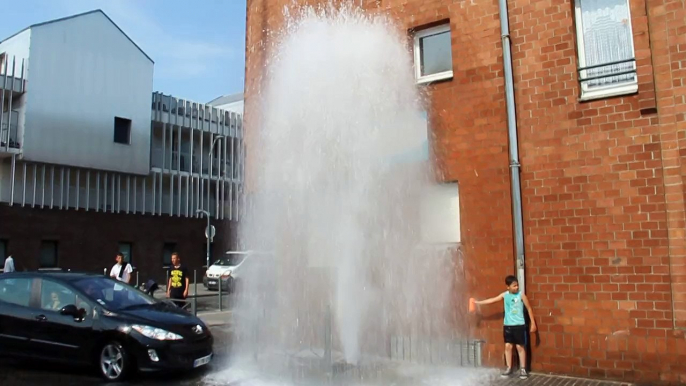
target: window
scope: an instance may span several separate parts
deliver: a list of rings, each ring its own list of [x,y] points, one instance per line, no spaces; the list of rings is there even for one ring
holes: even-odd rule
[[[132,263],[132,245],[133,244],[129,243],[120,242],[119,245],[119,252],[123,254],[124,256],[124,261],[128,263]]]
[[[0,278],[0,302],[3,302],[28,307],[30,302],[32,279],[22,278],[4,279]]]
[[[581,100],[588,100],[633,93],[637,92],[638,88],[630,12],[628,0],[575,0],[575,9],[579,64],[579,81],[581,85]]]
[[[4,265],[4,262],[7,257],[7,240],[0,240],[0,267],[1,269]]]
[[[171,257],[172,253],[176,251],[176,243],[165,243],[163,249],[163,266],[171,266]]]
[[[71,282],[77,289],[87,295],[93,300],[106,307],[113,310],[119,310],[133,306],[154,304],[155,300],[151,297],[132,287],[115,280],[108,279],[104,280],[97,278],[86,278]],[[78,304],[77,307],[82,308]]]
[[[58,311],[68,305],[76,305],[76,296],[74,292],[61,284],[46,280],[42,280],[41,288],[40,305],[43,310]]]
[[[426,83],[441,80],[453,78],[451,37],[449,24],[444,24],[439,26],[419,31],[414,35],[414,50],[415,72],[416,78],[418,83]]]
[[[41,245],[39,263],[40,268],[57,268],[58,264],[58,243],[55,241],[42,241]]]
[[[114,142],[121,144],[130,144],[131,124],[132,121],[130,119],[115,117],[114,120]]]
[[[427,244],[453,244],[460,243],[461,239],[459,195],[459,188],[457,183],[445,183],[433,186],[424,190],[422,194],[420,206],[421,230],[422,241]]]

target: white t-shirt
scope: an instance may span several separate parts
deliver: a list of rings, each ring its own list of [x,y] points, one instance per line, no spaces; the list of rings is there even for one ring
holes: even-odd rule
[[[5,260],[4,267],[4,272],[7,273],[15,272],[15,268],[14,263],[12,256],[10,256]]]
[[[118,277],[122,268],[122,266],[117,263],[112,267],[110,274],[110,278],[111,277],[129,284],[130,276],[130,275],[133,271],[131,264],[127,264],[126,267],[121,275],[121,279],[119,278]]]

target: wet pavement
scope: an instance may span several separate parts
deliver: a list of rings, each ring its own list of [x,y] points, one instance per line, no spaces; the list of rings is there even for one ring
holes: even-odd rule
[[[24,386],[43,385],[50,384],[63,386],[82,386],[91,385],[95,386],[132,385],[144,386],[163,385],[188,386],[205,385],[204,378],[208,375],[225,370],[228,358],[224,355],[219,355],[214,362],[206,367],[197,371],[181,374],[137,374],[130,380],[125,383],[117,384],[104,382],[93,370],[81,368],[63,368],[59,366],[14,361],[6,358],[0,358],[0,385]],[[507,379],[496,379],[484,386],[510,386],[515,385],[522,386],[526,385],[531,386],[631,386],[627,383],[618,383],[606,381],[533,374],[528,380],[521,380],[517,378]],[[242,384],[238,383],[230,383],[226,386],[237,386]],[[211,382],[213,386],[217,383]]]
[[[16,360],[12,358],[0,357],[0,385],[24,386],[45,385],[76,386],[92,386],[138,385],[142,386],[163,385],[194,386],[203,384],[202,379],[208,374],[222,370],[226,367],[228,360],[228,350],[230,330],[228,326],[220,325],[211,328],[215,339],[215,357],[209,365],[195,371],[180,374],[158,373],[141,373],[133,375],[131,379],[125,383],[108,383],[103,381],[95,369],[80,367],[69,367],[41,362],[39,363],[26,360]]]
[[[204,379],[227,369],[229,360],[228,352],[230,333],[230,325],[218,323],[222,320],[226,320],[226,313],[210,313],[204,319],[215,318],[217,324],[212,327],[212,320],[208,320],[215,337],[215,359],[207,366],[198,370],[181,374],[165,373],[147,373],[135,374],[128,382],[117,384],[104,382],[94,369],[68,367],[28,361],[21,361],[10,358],[0,357],[0,385],[24,386],[43,385],[49,384],[64,386],[100,386],[127,385],[150,386],[156,385],[195,386],[207,385]],[[517,378],[505,379],[495,379],[485,386],[508,386],[513,385],[546,386],[629,386],[630,384],[605,381],[553,376],[537,374],[533,374],[528,380],[521,380]],[[233,386],[241,385],[239,382],[227,384]],[[208,382],[213,386],[218,383]]]

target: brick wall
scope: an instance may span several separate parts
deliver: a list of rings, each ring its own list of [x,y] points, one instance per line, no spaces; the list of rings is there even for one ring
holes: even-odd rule
[[[686,14],[684,1],[630,0],[640,91],[635,95],[580,103],[579,98],[573,0],[509,0],[509,7],[522,172],[522,185],[527,266],[527,289],[541,330],[534,340],[532,370],[584,376],[594,376],[654,383],[686,381],[686,342],[681,328],[686,327],[686,229],[684,197],[686,142]],[[466,296],[485,297],[504,291],[503,277],[514,272],[511,208],[501,42],[497,1],[401,0],[363,0],[361,4],[368,12],[385,12],[397,19],[404,31],[446,19],[451,21],[454,80],[422,87],[430,102],[429,116],[435,153],[445,181],[459,181],[463,247],[469,294],[456,294],[456,308],[463,307]],[[246,45],[246,126],[255,127],[265,59],[283,23],[283,7],[294,3],[289,0],[249,0]],[[472,322],[472,334],[488,341],[483,360],[490,365],[502,365],[501,309],[493,306]]]
[[[192,219],[143,215],[132,215],[65,210],[32,209],[15,206],[0,205],[0,239],[8,242],[8,253],[13,255],[18,269],[34,270],[39,268],[40,247],[43,240],[58,241],[58,267],[67,269],[100,273],[106,268],[111,268],[120,242],[131,243],[133,264],[139,272],[141,282],[151,279],[164,281],[166,275],[163,265],[163,247],[165,242],[175,243],[184,264],[191,270],[198,269],[198,281],[204,274],[202,267],[206,263],[204,229],[206,225],[206,219]],[[215,257],[221,252],[231,248],[233,241],[233,229],[228,221],[213,223],[217,229],[217,236],[214,240],[213,253]]]

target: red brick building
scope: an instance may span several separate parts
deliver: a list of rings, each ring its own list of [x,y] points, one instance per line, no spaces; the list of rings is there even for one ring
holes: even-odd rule
[[[686,382],[686,206],[684,186],[686,175],[686,4],[683,0],[613,0],[604,2],[587,0],[509,0],[508,5],[521,174],[526,290],[532,302],[540,331],[534,339],[532,369],[536,371],[657,383]],[[444,26],[449,33],[452,76],[418,85],[430,95],[429,121],[434,140],[434,150],[446,181],[458,181],[460,189],[462,243],[472,295],[481,299],[504,290],[503,276],[515,272],[515,259],[503,53],[498,1],[404,0],[354,0],[368,12],[390,13],[407,33],[411,55],[413,36],[428,28]],[[249,128],[269,48],[283,23],[283,9],[291,0],[248,0],[246,62],[246,118]],[[484,310],[483,319],[474,321],[473,335],[486,339],[485,363],[502,366],[501,310],[495,307]],[[297,1],[301,4],[316,4],[320,1]]]

